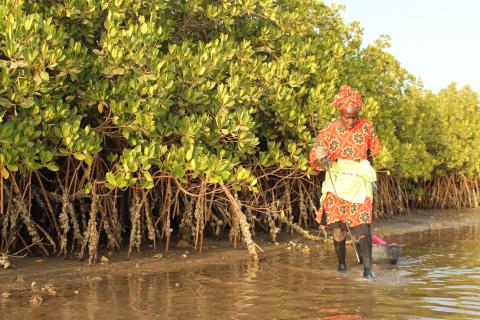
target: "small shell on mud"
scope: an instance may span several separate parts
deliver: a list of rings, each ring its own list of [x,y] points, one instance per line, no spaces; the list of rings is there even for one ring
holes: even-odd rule
[[[187,258],[188,255],[185,253],[181,255],[183,258]]]
[[[38,305],[42,303],[43,301],[43,299],[41,295],[36,293],[34,294],[30,297],[29,301],[31,305]]]
[[[0,266],[3,266],[4,269],[6,269],[10,267],[10,263],[7,255],[2,253],[0,253]]]
[[[45,293],[49,295],[56,295],[56,292],[52,284],[46,284],[45,286],[41,288],[41,290],[44,294]]]
[[[102,264],[107,263],[109,263],[109,259],[107,257],[103,256],[100,258],[100,261]]]
[[[152,257],[155,259],[159,259],[163,257],[163,254],[161,253],[157,254],[156,254]]]
[[[7,291],[3,291],[5,292],[2,292],[2,297],[6,299],[8,299],[11,295],[11,293]]]

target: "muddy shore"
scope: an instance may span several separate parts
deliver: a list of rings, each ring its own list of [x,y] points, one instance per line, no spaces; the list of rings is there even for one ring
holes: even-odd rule
[[[143,252],[134,254],[132,258],[128,260],[125,251],[119,252],[99,251],[100,261],[95,265],[88,265],[88,261],[80,261],[73,257],[69,258],[57,257],[42,258],[28,257],[11,259],[12,267],[0,270],[0,299],[8,299],[13,298],[23,292],[26,297],[31,290],[32,281],[40,285],[50,284],[55,288],[63,286],[121,276],[129,276],[133,274],[144,275],[193,269],[205,265],[230,263],[234,261],[248,261],[248,253],[240,244],[235,250],[227,240],[218,240],[206,239],[201,253],[193,248],[174,248],[165,253],[163,249],[144,248]],[[457,210],[417,210],[407,215],[393,217],[388,219],[375,221],[373,225],[373,232],[382,237],[391,238],[397,235],[421,231],[461,227],[471,225],[480,225],[480,208]],[[272,243],[268,234],[258,234],[254,240],[265,251],[259,254],[261,260],[283,252],[288,245],[289,241],[294,241],[309,245],[325,245],[325,244],[304,239],[300,234],[283,234],[279,236],[277,243]],[[318,235],[320,231],[309,229],[313,234]],[[327,244],[326,248],[331,247]]]

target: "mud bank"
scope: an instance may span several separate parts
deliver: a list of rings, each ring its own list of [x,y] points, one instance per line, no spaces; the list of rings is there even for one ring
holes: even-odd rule
[[[235,249],[225,240],[216,240],[206,239],[201,252],[190,247],[184,248],[174,248],[165,253],[163,249],[144,248],[143,252],[135,254],[132,259],[128,260],[126,252],[116,252],[100,251],[99,256],[101,261],[95,265],[88,265],[87,261],[80,261],[72,257],[67,258],[57,257],[42,258],[28,257],[11,259],[12,267],[0,270],[0,299],[8,299],[21,296],[29,297],[32,291],[32,283],[36,282],[38,290],[42,290],[42,286],[50,285],[54,288],[60,288],[69,285],[70,287],[76,283],[93,282],[114,277],[129,276],[133,274],[144,275],[178,271],[189,270],[206,265],[223,264],[235,261],[243,261],[248,262],[248,252],[240,245]],[[397,235],[428,230],[454,228],[472,225],[480,225],[480,208],[459,210],[416,210],[408,215],[398,216],[384,220],[375,221],[373,225],[373,232],[381,236],[390,237]],[[305,246],[325,246],[325,250],[330,250],[329,245],[304,239],[300,234],[280,234],[277,243],[272,243],[268,234],[257,234],[255,241],[265,251],[260,254],[260,261],[281,253],[288,246],[290,241],[300,242]],[[309,229],[314,235],[319,235],[319,230]]]

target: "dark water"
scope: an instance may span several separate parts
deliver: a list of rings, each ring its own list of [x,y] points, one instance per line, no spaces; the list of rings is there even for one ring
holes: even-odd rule
[[[281,248],[279,252],[255,264],[246,262],[201,267],[187,272],[174,272],[143,276],[133,274],[129,277],[105,279],[67,286],[58,290],[57,295],[37,306],[30,306],[28,301],[0,301],[0,319],[480,319],[480,227],[472,227],[463,229],[404,235],[390,240],[406,244],[402,253],[402,257],[397,265],[374,265],[375,279],[370,281],[360,279],[361,269],[355,262],[352,250],[347,253],[349,269],[346,275],[335,272],[336,262],[333,250],[320,245],[310,245],[310,250]]]

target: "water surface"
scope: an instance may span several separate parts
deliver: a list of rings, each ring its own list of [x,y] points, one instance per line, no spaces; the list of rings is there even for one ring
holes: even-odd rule
[[[134,273],[127,277],[102,278],[97,281],[84,281],[78,284],[69,283],[59,288],[56,296],[46,300],[40,306],[31,306],[27,300],[1,300],[0,305],[0,319],[480,319],[480,227],[467,228],[403,235],[390,240],[406,244],[398,265],[374,265],[375,279],[371,281],[361,279],[361,267],[355,263],[351,248],[347,246],[347,262],[349,269],[346,274],[336,273],[336,261],[333,249],[322,245],[309,245],[310,250],[281,248],[274,254],[256,264],[246,261],[216,265],[209,265],[182,272],[167,272],[145,276]]]

